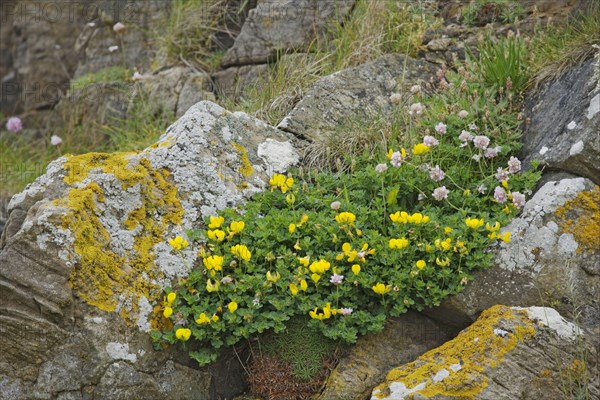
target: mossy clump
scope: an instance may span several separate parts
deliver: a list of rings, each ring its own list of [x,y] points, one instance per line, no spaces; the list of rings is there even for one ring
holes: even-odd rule
[[[385,383],[377,387],[374,392],[376,398],[384,398],[389,391],[388,382],[401,382],[408,388],[423,387],[415,392],[427,398],[439,395],[460,398],[473,398],[488,386],[488,379],[484,372],[488,369],[493,368],[503,362],[505,355],[516,347],[519,343],[533,338],[536,333],[534,323],[528,318],[526,310],[515,310],[505,306],[495,306],[483,312],[480,318],[472,325],[461,333],[454,339],[424,354],[415,361],[394,369],[389,372]],[[512,321],[515,326],[514,332],[506,332],[502,335],[497,334],[495,330],[501,321]],[[442,381],[432,379],[443,369],[450,373]]]
[[[177,188],[167,180],[170,172],[153,168],[149,160],[143,157],[136,159],[134,153],[91,153],[78,156],[68,156],[64,166],[66,173],[64,181],[72,186],[87,178],[91,170],[98,169],[118,179],[125,190],[139,184],[142,205],[126,215],[121,225],[128,231],[137,230],[133,234],[133,248],[126,250],[124,254],[115,251],[109,231],[102,222],[104,210],[100,205],[106,201],[102,188],[93,181],[82,187],[73,187],[65,198],[57,200],[56,204],[68,210],[63,218],[63,227],[73,232],[75,264],[70,275],[70,286],[86,303],[108,312],[118,311],[125,320],[132,321],[137,317],[139,297],[143,296],[152,302],[160,293],[160,288],[155,282],[163,276],[154,266],[154,245],[165,241],[165,235],[169,224],[182,224],[183,209],[177,195]]]
[[[568,201],[555,212],[559,219],[561,227],[563,232],[572,234],[575,240],[579,245],[577,252],[587,251],[592,253],[597,251],[600,247],[600,187],[596,186],[593,190],[580,192],[575,198]]]

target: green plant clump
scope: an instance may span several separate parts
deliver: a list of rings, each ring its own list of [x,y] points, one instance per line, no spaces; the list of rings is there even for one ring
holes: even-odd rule
[[[188,238],[199,251],[199,258],[188,277],[176,288],[168,288],[158,326],[166,327],[151,334],[158,343],[183,343],[190,351],[190,356],[203,365],[215,359],[219,348],[267,331],[283,332],[289,319],[295,316],[309,317],[309,325],[330,339],[353,343],[361,335],[381,331],[387,318],[400,315],[411,309],[418,310],[439,305],[444,298],[457,293],[472,279],[472,272],[491,266],[493,255],[489,248],[510,241],[510,233],[503,228],[523,206],[526,194],[540,176],[539,171],[521,171],[521,161],[511,156],[519,147],[519,122],[512,107],[509,94],[497,90],[480,79],[472,63],[454,73],[441,74],[438,92],[432,96],[418,94],[411,105],[397,111],[410,116],[408,127],[393,138],[388,153],[353,158],[349,172],[323,172],[300,169],[289,175],[274,174],[269,181],[270,189],[253,197],[243,211],[228,209],[207,219],[207,230],[189,231]],[[186,238],[171,239],[174,253],[189,245]]]

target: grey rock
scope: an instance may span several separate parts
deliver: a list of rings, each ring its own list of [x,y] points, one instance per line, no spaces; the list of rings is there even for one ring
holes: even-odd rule
[[[102,0],[95,3],[93,7],[97,10],[97,18],[88,21],[75,41],[74,49],[78,52],[80,59],[74,74],[75,78],[88,74],[97,72],[107,67],[120,66],[145,71],[149,69],[154,55],[151,32],[160,32],[169,16],[171,2],[156,0],[121,2],[115,1]],[[121,22],[127,27],[123,33],[117,33],[112,29],[116,22]],[[110,51],[111,46],[118,46],[118,50]]]
[[[258,2],[257,7],[250,11],[240,33],[236,38],[233,46],[225,54],[222,60],[222,66],[226,67],[240,65],[266,63],[278,54],[294,50],[299,51],[305,50],[315,38],[325,33],[332,20],[341,23],[354,6],[355,0],[263,0]]]
[[[451,337],[448,331],[423,315],[411,312],[398,318],[390,319],[382,333],[361,337],[357,342],[341,359],[328,378],[320,394],[316,396],[314,400],[349,400],[362,399],[367,398],[374,385],[382,381],[391,368],[399,363],[410,362],[426,351],[440,345]]]
[[[545,183],[526,204],[521,215],[500,230],[512,232],[511,243],[501,245],[496,251],[495,265],[488,269],[475,273],[473,282],[457,295],[444,301],[438,308],[427,311],[428,315],[449,324],[464,326],[474,319],[481,311],[496,304],[531,306],[536,305],[551,305],[568,318],[579,317],[582,327],[597,335],[600,331],[600,266],[599,249],[589,246],[590,237],[586,237],[586,230],[572,232],[571,226],[590,224],[588,234],[595,236],[594,220],[589,218],[599,211],[589,209],[589,205],[593,203],[598,194],[592,182],[583,178],[575,178]]]
[[[50,107],[56,103],[67,89],[69,81],[77,65],[78,57],[74,49],[76,35],[72,32],[77,32],[86,22],[85,11],[92,1],[73,2],[69,4],[56,2],[49,0],[43,0],[38,2],[26,1],[16,2],[13,19],[13,43],[14,49],[13,58],[16,77],[21,95],[20,99],[24,111]]]
[[[427,61],[418,60],[399,54],[388,54],[376,60],[353,68],[340,71],[325,77],[314,83],[308,90],[306,94],[288,115],[277,126],[298,136],[317,140],[322,137],[338,134],[341,127],[349,121],[371,118],[378,116],[385,117],[391,115],[395,107],[390,101],[389,96],[395,92],[403,93],[406,102],[410,97],[409,89],[413,84],[425,84],[435,72],[435,66]]]
[[[526,125],[523,140],[524,146],[520,154],[527,163],[537,159],[550,169],[566,171],[590,179],[596,183],[600,183],[600,123],[600,86],[598,82],[600,72],[594,73],[594,60],[589,60],[576,67],[570,69],[557,79],[542,84],[540,88],[532,91],[525,98],[525,113],[530,122]]]
[[[459,398],[467,398],[477,400],[524,399],[528,400],[570,398],[578,388],[592,398],[600,396],[600,390],[595,349],[589,345],[577,326],[567,321],[555,309],[542,307],[523,308],[519,307],[495,306],[484,312],[478,320],[455,338],[421,356],[413,362],[399,366],[389,372],[385,381],[373,390],[371,400],[385,400],[424,399],[449,400]],[[579,379],[577,383],[569,385],[569,380]]]
[[[230,67],[216,72],[211,75],[214,82],[216,93],[221,97],[225,96],[236,99],[240,97],[243,93],[247,92],[250,86],[256,86],[262,77],[264,78],[269,71],[269,64],[260,64],[256,65],[247,65],[239,67]]]
[[[227,206],[234,206],[264,187],[271,171],[299,162],[298,141],[293,137],[243,113],[230,113],[214,103],[204,101],[193,106],[153,145],[138,153],[93,154],[61,157],[50,164],[46,172],[21,193],[14,196],[8,206],[9,217],[0,241],[0,348],[0,398],[55,398],[66,393],[97,399],[128,399],[135,398],[168,399],[181,398],[208,399],[211,393],[228,393],[226,385],[241,393],[243,387],[212,379],[210,370],[194,368],[186,353],[176,348],[159,352],[154,350],[148,334],[156,303],[160,300],[160,290],[188,273],[198,250],[191,246],[177,255],[171,253],[167,240],[203,223],[204,218]],[[214,371],[226,371],[230,380],[243,383],[241,368],[230,366],[231,358],[222,357],[224,364]],[[259,155],[259,148],[273,142],[282,144],[280,154]],[[136,247],[142,237],[152,243],[143,253]],[[86,246],[88,234],[96,238]],[[97,247],[103,253],[86,253]],[[98,257],[103,258],[101,268],[97,268]]]
[[[150,75],[144,75],[144,77],[140,82],[140,86],[143,92],[141,100],[149,113],[156,115],[160,113],[167,115],[181,116],[193,105],[202,100],[215,100],[215,96],[210,90],[210,77],[206,74],[200,72],[196,72],[187,67],[181,66],[174,66]]]
[[[453,41],[449,38],[440,38],[438,39],[432,39],[432,40],[428,42],[426,46],[428,50],[433,51],[446,51],[452,42]]]

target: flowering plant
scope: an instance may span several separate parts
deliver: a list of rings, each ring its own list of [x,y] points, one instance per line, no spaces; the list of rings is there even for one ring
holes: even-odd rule
[[[472,271],[490,266],[493,255],[488,248],[510,241],[510,233],[502,229],[524,204],[527,191],[538,179],[540,173],[533,171],[522,172],[520,160],[510,154],[519,147],[517,129],[518,121],[498,92],[484,92],[476,98],[467,92],[469,78],[466,73],[441,77],[446,82],[434,98],[418,94],[419,107],[410,106],[405,112],[411,122],[405,135],[396,139],[396,145],[377,160],[358,159],[351,173],[322,173],[300,169],[292,175],[275,174],[269,180],[270,189],[257,195],[245,206],[244,213],[229,209],[205,221],[208,229],[190,232],[188,239],[198,248],[199,259],[188,278],[180,283],[176,300],[162,304],[165,311],[158,316],[167,320],[166,328],[153,332],[154,339],[172,344],[191,340],[185,329],[189,329],[191,338],[203,345],[189,353],[202,365],[215,359],[218,349],[267,330],[282,331],[290,317],[302,315],[327,337],[352,343],[361,335],[381,330],[387,317],[400,315],[410,309],[420,310],[439,305],[444,298],[457,293],[472,279]],[[178,251],[184,241],[172,240],[173,251]],[[494,99],[494,113],[488,106],[489,99]]]

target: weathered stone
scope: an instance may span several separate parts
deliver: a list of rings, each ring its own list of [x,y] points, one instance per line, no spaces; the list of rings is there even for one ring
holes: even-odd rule
[[[412,85],[426,83],[435,71],[434,65],[426,61],[413,59],[404,55],[396,54],[388,54],[376,60],[353,68],[340,71],[319,80],[309,88],[306,94],[290,113],[279,123],[278,127],[299,136],[317,140],[325,136],[337,134],[347,121],[372,118],[376,116],[386,117],[392,114],[394,107],[389,98],[392,93],[397,92],[404,93],[409,98],[409,89]]]
[[[600,183],[600,123],[600,71],[598,66],[594,67],[594,60],[589,60],[569,70],[558,78],[543,84],[539,89],[535,89],[526,96],[525,115],[531,121],[526,125],[523,137],[524,146],[520,153],[527,163],[533,160],[539,160],[550,169],[567,171],[591,179],[596,183]]]
[[[423,315],[411,312],[398,318],[390,320],[383,331],[378,334],[361,337],[358,341],[340,361],[328,378],[323,390],[314,400],[351,400],[367,398],[373,387],[384,379],[386,374],[391,368],[399,363],[411,362],[421,354],[441,344],[451,337],[445,329]]]
[[[88,74],[96,72],[108,67],[119,66],[146,71],[150,66],[154,55],[155,47],[150,45],[152,38],[149,33],[161,30],[169,14],[171,2],[160,0],[134,1],[125,2],[105,0],[101,0],[93,5],[97,10],[97,17],[87,23],[77,38],[74,48],[79,53],[80,59],[74,74],[75,78]],[[123,33],[117,33],[112,29],[116,22],[121,22],[127,27]]]
[[[263,187],[272,170],[286,168],[300,160],[293,137],[243,113],[231,113],[211,102],[200,102],[189,109],[185,116],[172,125],[157,143],[138,153],[92,154],[62,157],[49,164],[46,173],[10,201],[8,223],[0,241],[0,332],[0,399],[29,398],[55,398],[64,392],[85,398],[129,399],[134,398],[170,399],[179,398],[207,399],[211,393],[227,393],[211,376],[210,370],[188,368],[189,358],[177,349],[161,352],[154,351],[148,334],[162,288],[187,275],[198,250],[193,244],[178,254],[172,254],[167,240],[203,223],[204,218],[227,206],[234,206]],[[292,144],[281,148],[281,154],[258,155],[258,149],[272,141]],[[230,379],[242,382],[240,368],[222,367],[231,374]]]
[[[74,46],[76,35],[72,35],[86,22],[85,11],[92,1],[91,0],[69,3],[59,3],[49,0],[33,1],[29,0],[17,2],[13,11],[13,34],[15,79],[19,87],[20,99],[23,103],[24,111],[48,107],[56,103],[68,87],[68,83],[76,67],[78,59]]]
[[[305,50],[316,37],[325,33],[332,20],[341,23],[354,6],[355,0],[264,0],[258,2],[257,7],[250,12],[233,46],[225,54],[221,62],[224,67],[239,65],[265,63],[278,54],[294,50],[299,51]]]
[[[449,38],[441,38],[439,39],[432,39],[432,40],[428,42],[426,46],[428,50],[433,51],[443,51],[447,49],[453,41]]]
[[[515,399],[533,400],[541,398],[548,399],[571,398],[576,385],[592,398],[600,395],[595,349],[588,345],[577,326],[563,319],[557,311],[551,308],[537,307],[526,308],[501,306],[494,306],[484,312],[475,323],[463,331],[454,339],[423,355],[413,362],[405,364],[390,371],[385,381],[373,390],[371,400],[385,400],[424,399],[449,400],[459,398],[479,400]],[[577,378],[577,384],[571,383]]]
[[[238,67],[232,67],[219,71],[218,71],[211,75],[215,85],[215,90],[219,96],[225,96],[233,98],[238,98],[248,87],[256,84],[263,77],[265,77],[269,70],[269,64],[260,64],[258,65],[249,65]]]
[[[581,178],[547,182],[524,206],[523,213],[500,231],[512,232],[511,243],[501,245],[497,251],[495,266],[474,274],[474,281],[459,294],[442,302],[440,307],[427,311],[428,315],[449,324],[464,326],[474,319],[481,311],[495,304],[531,306],[536,305],[551,305],[564,315],[574,319],[578,313],[583,328],[588,329],[596,335],[600,332],[600,286],[599,230],[600,212],[600,192],[589,180]]]
[[[193,71],[187,67],[181,66],[177,66],[160,71],[151,75],[144,75],[144,78],[139,82],[144,93],[142,101],[145,101],[145,106],[150,113],[154,114],[163,113],[166,115],[182,115],[194,104],[202,100],[215,100],[214,94],[210,92],[210,77],[206,74]]]

